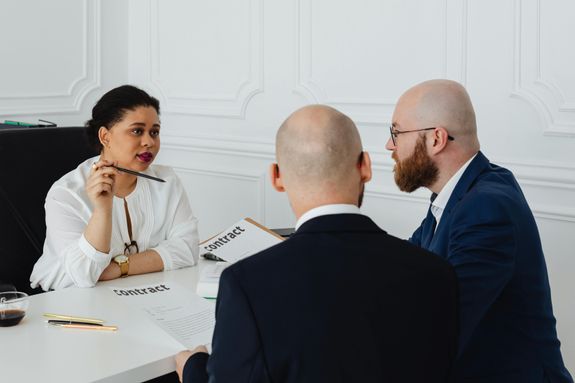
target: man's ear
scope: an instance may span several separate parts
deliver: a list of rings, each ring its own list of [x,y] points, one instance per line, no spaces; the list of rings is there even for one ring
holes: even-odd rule
[[[364,184],[370,181],[372,177],[371,162],[371,160],[368,152],[364,151],[360,154],[360,158],[358,162],[358,167],[360,172],[361,180]]]
[[[433,144],[431,148],[430,147],[431,154],[436,154],[442,151],[446,146],[449,140],[449,135],[446,129],[442,127],[437,127],[433,132]]]
[[[98,137],[101,144],[105,147],[107,147],[109,143],[109,131],[106,127],[102,126],[99,129],[98,133]]]
[[[270,177],[272,185],[276,191],[280,192],[284,192],[285,190],[283,183],[283,181],[280,175],[280,171],[278,163],[274,163],[270,165]]]

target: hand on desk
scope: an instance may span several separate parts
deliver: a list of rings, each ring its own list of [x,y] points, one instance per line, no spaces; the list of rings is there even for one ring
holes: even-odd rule
[[[164,269],[164,264],[159,254],[154,250],[149,249],[129,256],[129,268],[128,275],[135,275],[161,271]],[[103,271],[99,278],[100,281],[116,279],[121,277],[121,271],[120,267],[113,259],[108,266]]]
[[[120,278],[121,274],[121,270],[118,264],[112,261],[104,270],[100,276],[99,280],[102,281],[111,280],[115,279]]]
[[[182,377],[184,367],[188,359],[193,355],[199,352],[208,353],[207,349],[204,345],[200,345],[193,350],[182,351],[176,355],[176,371],[178,375],[180,382],[184,381]]]

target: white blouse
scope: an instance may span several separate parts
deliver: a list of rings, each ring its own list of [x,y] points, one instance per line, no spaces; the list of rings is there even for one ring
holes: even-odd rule
[[[114,256],[124,253],[125,244],[130,242],[124,205],[126,199],[132,226],[132,239],[136,241],[140,251],[155,250],[161,257],[165,271],[197,264],[199,252],[199,242],[197,228],[197,220],[192,213],[185,190],[175,172],[169,167],[158,165],[151,165],[144,173],[164,179],[165,183],[138,177],[136,186],[132,193],[124,198],[113,197],[112,233],[109,253],[98,252],[82,235],[92,214],[92,206],[85,190],[85,185],[90,173],[92,164],[100,158],[95,157],[85,161],[53,184],[47,195],[45,205],[47,230],[42,255],[36,263],[30,278],[32,289],[40,285],[44,290],[65,288],[70,286],[91,287],[95,285],[104,269],[108,266]]]

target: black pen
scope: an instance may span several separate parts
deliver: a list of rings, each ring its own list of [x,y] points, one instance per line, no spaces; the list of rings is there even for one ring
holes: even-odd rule
[[[128,169],[123,168],[118,166],[112,165],[110,165],[114,168],[120,171],[130,174],[142,177],[156,181],[161,182],[165,182],[165,180],[155,177],[145,174]]]
[[[97,326],[102,326],[103,324],[87,322],[78,321],[64,320],[48,320],[47,323],[55,325],[70,324],[84,325]]]
[[[217,261],[221,262],[224,261],[224,262],[226,261],[217,256],[211,253],[208,252],[206,253],[201,254],[202,257],[208,260]]]

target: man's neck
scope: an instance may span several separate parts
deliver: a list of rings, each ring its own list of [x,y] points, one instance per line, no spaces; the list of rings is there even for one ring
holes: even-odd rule
[[[436,194],[440,194],[444,187],[461,168],[467,164],[470,160],[476,156],[478,152],[477,152],[465,157],[461,157],[457,159],[452,159],[447,161],[447,165],[443,167],[444,171],[441,171],[442,167],[440,164],[439,166],[440,170],[438,180],[432,185],[427,188]]]
[[[357,201],[354,201],[350,198],[331,198],[318,201],[306,201],[296,202],[292,204],[292,208],[296,217],[296,220],[299,220],[302,215],[309,211],[318,207],[329,205],[338,205],[345,204],[357,206]]]
[[[326,215],[345,214],[360,214],[360,211],[356,204],[328,204],[326,205],[318,206],[309,210],[299,217],[298,217],[295,228],[297,230],[306,222],[315,218]]]
[[[444,187],[449,181],[459,170],[463,166],[473,157],[478,153],[476,152],[464,156],[450,157],[445,159],[438,163],[439,172],[437,180],[433,184],[426,187],[435,194],[439,194]]]

